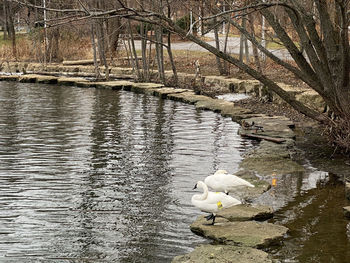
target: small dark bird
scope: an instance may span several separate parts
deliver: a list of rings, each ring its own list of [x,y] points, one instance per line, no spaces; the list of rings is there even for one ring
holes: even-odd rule
[[[256,125],[254,121],[251,124],[244,120],[242,120],[241,124],[243,129],[248,130],[252,130],[256,132],[260,130],[261,131],[263,132],[264,131],[263,126],[257,125]]]

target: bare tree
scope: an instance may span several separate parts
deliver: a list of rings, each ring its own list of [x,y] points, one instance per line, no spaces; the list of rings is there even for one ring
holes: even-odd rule
[[[320,95],[339,120],[331,120],[326,116],[295,99],[295,97],[281,88],[278,83],[251,66],[228,54],[221,51],[180,28],[170,19],[160,13],[156,14],[142,10],[128,9],[135,13],[132,19],[141,19],[158,24],[160,20],[163,26],[192,41],[203,47],[218,57],[228,61],[258,80],[300,112],[314,119],[332,126],[332,133],[336,132],[343,139],[343,129],[348,134],[350,130],[350,102],[349,69],[350,65],[349,42],[349,0],[335,0],[331,6],[327,0],[313,0],[313,7],[310,11],[303,1],[282,0],[274,1],[265,1],[267,2],[255,1],[250,4],[234,5],[227,11],[211,15],[202,20],[206,20],[221,17],[236,28],[263,53],[274,62],[282,66],[294,74]],[[263,15],[276,36],[290,54],[294,61],[285,61],[278,57],[261,45],[256,37],[233,19],[225,16],[230,13],[234,13],[239,11],[245,11],[246,13],[259,12]],[[282,24],[275,12],[277,8],[284,11],[288,15],[289,31]],[[292,30],[305,50],[304,54],[290,35]],[[350,148],[350,139],[341,145]],[[156,17],[156,21],[151,18]]]
[[[241,32],[254,45],[273,62],[283,67],[292,73],[320,95],[337,117],[337,120],[331,120],[324,114],[315,110],[296,100],[294,96],[282,89],[277,82],[262,73],[250,64],[244,63],[235,57],[221,51],[217,48],[210,45],[193,34],[182,29],[173,20],[163,13],[163,9],[151,10],[137,4],[128,6],[120,1],[121,9],[97,10],[93,12],[80,9],[60,10],[58,12],[75,12],[77,19],[85,19],[89,17],[113,17],[117,16],[148,23],[162,27],[198,44],[221,59],[223,59],[239,68],[261,82],[278,95],[298,111],[314,119],[332,126],[332,132],[338,134],[343,139],[342,131],[350,132],[350,86],[349,81],[350,75],[349,28],[349,0],[311,0],[307,1],[295,0],[267,0],[265,1],[235,1],[224,11],[207,13],[207,17],[203,17],[197,23],[217,19],[223,19]],[[294,61],[286,61],[277,56],[264,47],[252,32],[241,26],[235,18],[239,13],[243,14],[258,13],[262,14],[274,34],[289,53]],[[281,12],[286,15],[286,19],[280,19],[279,14]],[[350,150],[350,137],[347,142],[347,146]],[[27,4],[20,1],[12,0],[17,3]],[[187,2],[183,0],[183,5],[186,6]]]

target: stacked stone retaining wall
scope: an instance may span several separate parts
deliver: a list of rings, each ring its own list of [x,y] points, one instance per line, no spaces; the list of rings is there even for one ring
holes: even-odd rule
[[[234,78],[230,78],[222,76],[204,76],[204,83],[206,87],[215,87],[219,92],[226,93],[232,92],[235,93],[243,93],[254,96],[280,104],[285,103],[278,95],[272,92],[257,80],[245,80]],[[60,74],[64,73],[69,74],[73,74],[77,76],[93,76],[96,68],[92,65],[76,65],[65,64],[49,64],[45,66],[40,63],[12,62],[3,62],[1,65],[1,71],[11,73],[42,73],[49,72],[53,74]],[[281,88],[290,93],[299,101],[304,103],[314,109],[322,112],[326,106],[322,98],[314,91],[310,89],[295,87],[282,83],[278,83]],[[131,68],[111,67],[110,70],[110,76],[114,78],[119,78],[123,79],[128,78],[133,79],[135,76]],[[195,78],[195,74],[182,73],[178,73],[179,82],[190,84]],[[169,80],[173,75],[171,71],[166,71],[165,74]],[[100,70],[103,74],[105,69],[101,66]]]

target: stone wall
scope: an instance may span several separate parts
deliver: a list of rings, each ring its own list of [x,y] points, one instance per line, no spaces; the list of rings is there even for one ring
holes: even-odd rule
[[[204,84],[208,87],[215,87],[219,92],[226,93],[232,92],[237,93],[242,93],[258,97],[281,104],[285,102],[276,94],[268,90],[268,88],[256,80],[244,80],[233,78],[229,78],[222,76],[204,76]],[[49,64],[45,66],[40,63],[10,62],[3,62],[1,66],[1,71],[12,73],[40,73],[49,72],[57,74],[64,73],[69,74],[73,74],[77,76],[93,76],[95,68],[91,65],[76,65],[54,64]],[[296,97],[297,100],[319,111],[323,111],[325,107],[325,104],[322,98],[313,90],[304,88],[297,88],[283,83],[279,83],[279,86]],[[135,76],[131,68],[111,67],[110,70],[110,76],[114,78],[129,78],[133,79]],[[189,85],[195,78],[195,74],[182,73],[178,73],[178,76],[180,83],[186,83]],[[170,80],[172,76],[172,71],[166,71],[165,73],[166,77]],[[102,66],[99,71],[104,72],[104,68]]]

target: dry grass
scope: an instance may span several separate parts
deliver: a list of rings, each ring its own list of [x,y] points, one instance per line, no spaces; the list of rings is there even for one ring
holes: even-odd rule
[[[220,75],[217,67],[215,55],[202,51],[173,50],[173,54],[178,72],[181,72],[194,74],[196,70],[195,65],[195,61],[199,61],[202,75]],[[61,34],[59,45],[59,61],[66,60],[92,59],[92,54],[91,43],[89,37],[80,37],[76,34],[67,32]],[[38,32],[30,35],[21,34],[17,41],[17,61],[34,61],[38,62],[43,61],[43,51],[44,47],[43,42],[39,47],[37,39],[42,39],[42,32]],[[275,80],[296,86],[303,86],[303,83],[292,74],[283,68],[277,65],[271,61],[267,60],[265,67],[264,74]],[[10,41],[0,41],[0,59],[10,61],[15,60],[12,53],[12,47]],[[227,64],[228,72],[228,77],[234,77],[242,79],[251,79],[251,77],[231,64]],[[125,51],[121,50],[114,56],[114,60],[118,66],[127,67],[131,66],[124,61],[117,59],[128,56]],[[151,67],[157,71],[157,66],[154,49],[152,50],[151,59]],[[164,52],[165,60],[165,70],[171,70],[171,66],[169,60],[167,52]],[[50,49],[47,56],[50,62]],[[141,51],[138,51],[138,55],[141,56]],[[252,61],[251,66],[255,67]]]
[[[91,45],[90,38],[72,36],[74,37],[71,37],[61,38],[60,43],[60,50],[63,60],[77,60],[81,59],[92,58]]]
[[[15,58],[13,54],[12,44],[11,41],[0,41],[0,59],[2,60],[11,61],[15,60],[22,61],[26,61],[39,62],[43,61],[43,57],[44,43],[36,40],[42,36],[36,35],[26,35],[20,37],[16,39],[16,47],[17,57]],[[59,42],[59,60],[76,60],[85,58],[91,56],[91,44],[88,39],[78,37],[74,39],[70,38],[66,38],[62,37]],[[53,54],[52,49],[48,48],[47,55],[49,62],[52,54]],[[58,62],[53,60],[52,60],[52,62]]]
[[[349,155],[350,151],[350,119],[348,118],[338,118],[340,119],[333,120],[330,125],[328,125],[326,131],[325,129],[325,134],[327,135],[329,140],[336,148],[337,149]]]

